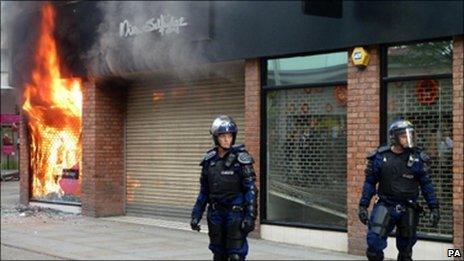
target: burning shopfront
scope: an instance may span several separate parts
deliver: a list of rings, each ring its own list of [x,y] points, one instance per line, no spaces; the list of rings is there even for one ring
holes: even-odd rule
[[[37,22],[24,21],[18,28],[26,28],[36,23],[41,29],[27,38],[35,47],[30,53],[18,51],[15,61],[17,86],[24,86],[23,120],[21,127],[21,202],[37,201],[79,206],[83,214],[93,216],[126,215],[188,218],[198,190],[199,161],[211,144],[207,128],[215,115],[225,113],[234,117],[240,128],[237,142],[244,143],[255,158],[260,188],[260,215],[257,235],[267,239],[360,253],[364,252],[365,228],[357,219],[356,212],[364,175],[366,153],[386,141],[387,125],[397,117],[406,116],[416,124],[421,141],[432,156],[432,176],[442,207],[442,220],[438,228],[432,228],[423,217],[418,245],[425,257],[433,256],[445,247],[462,247],[462,165],[462,58],[463,48],[462,7],[455,2],[444,2],[438,7],[429,1],[416,6],[413,2],[390,3],[344,2],[339,14],[317,13],[309,1],[271,2],[102,2],[74,1],[45,7],[35,14]],[[352,59],[353,50],[361,45],[370,56],[370,62],[358,67]]]
[[[40,25],[40,33],[34,59],[35,66],[32,72],[31,82],[25,86],[23,109],[26,115],[28,126],[30,173],[32,182],[31,187],[31,200],[77,204],[80,203],[80,182],[79,173],[82,161],[82,87],[80,78],[63,79],[61,75],[56,42],[53,35],[55,23],[55,11],[51,5],[45,5],[42,11],[42,19]]]
[[[192,41],[208,41],[210,12],[208,3],[153,3],[149,15],[131,19],[127,18],[135,9],[146,14],[146,6],[140,4],[133,6],[121,3],[102,4],[97,7],[91,3],[43,5],[37,19],[41,24],[33,54],[34,60],[31,76],[24,81],[22,144],[24,148],[22,160],[22,202],[52,203],[77,206],[84,214],[100,216],[128,214],[184,217],[188,216],[197,192],[199,167],[198,161],[212,144],[208,133],[209,121],[218,114],[226,113],[234,117],[240,126],[244,126],[244,61],[208,63],[199,54],[198,47],[185,47]],[[110,26],[110,30],[102,32],[85,53],[77,58],[73,48],[84,48],[66,38],[76,24],[75,19],[92,8],[100,9],[100,27]],[[150,44],[160,44],[159,50],[151,53],[146,50]],[[109,10],[122,13],[116,19]],[[238,142],[243,142],[244,130],[238,136]],[[200,16],[197,20],[192,20],[192,12]],[[121,54],[121,50],[127,50],[128,54]],[[87,73],[82,73],[82,65]]]

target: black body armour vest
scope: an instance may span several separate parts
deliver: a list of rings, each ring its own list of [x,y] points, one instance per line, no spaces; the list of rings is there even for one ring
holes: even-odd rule
[[[210,162],[208,170],[208,175],[209,195],[211,203],[221,203],[232,200],[237,194],[242,192],[242,185],[241,180],[239,174],[240,166],[236,160],[230,160],[229,157],[237,158],[235,154],[228,154],[227,156],[215,162]],[[229,160],[228,164],[225,163]],[[229,167],[225,166],[229,164]]]
[[[414,199],[418,197],[419,191],[419,187],[418,182],[414,174],[407,165],[410,153],[408,151],[401,154],[395,154],[389,151],[382,154],[383,158],[383,164],[381,169],[378,194],[402,200]]]

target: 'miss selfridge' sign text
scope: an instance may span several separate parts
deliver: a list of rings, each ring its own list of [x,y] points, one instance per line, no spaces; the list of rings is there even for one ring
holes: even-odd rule
[[[163,37],[166,34],[175,33],[179,34],[180,30],[179,29],[180,27],[184,27],[188,25],[184,20],[184,16],[177,19],[170,15],[169,14],[165,15],[161,14],[159,18],[152,18],[146,21],[142,27],[140,28],[134,25],[131,25],[127,19],[120,23],[119,29],[119,33],[120,37],[126,37],[154,31],[158,31]]]

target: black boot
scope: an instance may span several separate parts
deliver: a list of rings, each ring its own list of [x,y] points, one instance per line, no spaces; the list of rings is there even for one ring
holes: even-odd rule
[[[230,261],[242,261],[244,260],[240,255],[236,254],[231,254],[229,255],[227,260]]]
[[[412,251],[401,251],[398,253],[397,260],[400,261],[412,261]]]
[[[366,257],[367,257],[369,261],[382,261],[384,260],[384,256],[383,252],[377,252],[372,250],[368,248],[366,251]]]
[[[214,253],[213,258],[214,261],[227,261],[227,256],[224,254],[222,254]]]

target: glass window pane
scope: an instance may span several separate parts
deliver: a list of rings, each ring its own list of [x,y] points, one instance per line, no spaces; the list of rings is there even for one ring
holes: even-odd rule
[[[411,45],[402,45],[390,47],[388,49],[388,77],[401,76],[421,75],[451,73],[452,71],[452,43],[449,41],[442,41],[438,42],[430,42]]]
[[[452,213],[453,209],[452,200],[453,196],[452,163],[452,79],[445,79],[441,80],[430,80],[408,81],[388,83],[388,124],[399,118],[403,117],[409,120],[415,125],[417,136],[419,146],[423,147],[427,153],[431,158],[430,165],[431,169],[430,174],[440,205],[441,219],[436,229],[432,227],[427,215],[422,215],[418,231],[425,234],[436,235],[452,238],[453,230],[453,220]],[[422,196],[419,202],[425,207],[426,203]]]
[[[346,102],[346,86],[336,86],[332,87],[268,91],[267,96],[267,212],[267,219],[273,221],[281,221],[346,228]]]
[[[336,53],[297,57],[277,59],[271,59],[267,61],[267,85],[269,86],[314,83],[332,82],[337,81],[345,81],[347,77],[347,52],[339,52]]]

